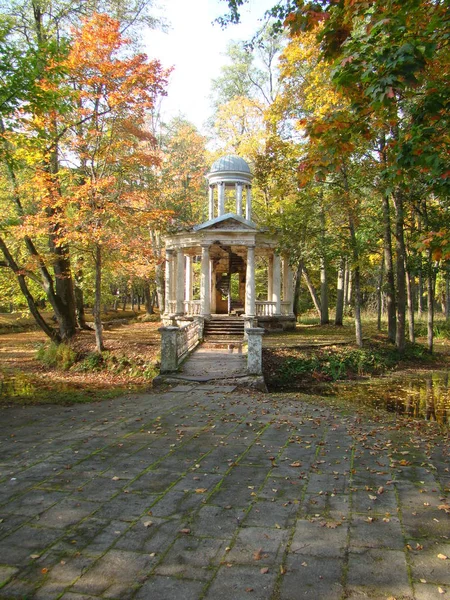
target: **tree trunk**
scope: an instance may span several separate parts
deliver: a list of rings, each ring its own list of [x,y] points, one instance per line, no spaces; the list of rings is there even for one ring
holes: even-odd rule
[[[293,305],[293,309],[296,320],[299,315],[299,301],[301,290],[301,280],[303,268],[303,264],[301,260],[298,264],[296,276],[294,294]]]
[[[379,278],[377,288],[377,330],[381,332],[382,326],[381,327],[382,314],[382,293],[384,273],[384,265],[385,261],[383,256],[381,261],[379,274]]]
[[[81,287],[75,283],[75,288],[76,312],[78,325],[81,329],[86,330],[90,330],[92,329],[86,322],[84,306],[84,298],[83,291]]]
[[[318,313],[319,317],[321,316],[321,308],[319,299],[317,293],[309,275],[308,271],[302,260],[301,260],[302,269],[302,273],[309,291],[315,307]]]
[[[424,286],[423,277],[423,267],[422,260],[419,267],[418,278],[418,288],[417,292],[418,298],[418,317],[421,318],[425,312]]]
[[[0,248],[5,258],[6,263],[16,276],[20,289],[26,300],[30,311],[36,322],[43,332],[53,341],[58,343],[61,342],[61,336],[56,329],[49,326],[43,318],[38,309],[35,301],[30,292],[26,283],[24,274],[22,269],[18,266],[2,238],[0,238]]]
[[[449,270],[446,271],[445,280],[445,317],[447,321],[450,317],[450,274]]]
[[[345,264],[344,289],[344,308],[349,305],[349,298],[351,294],[349,296],[350,278],[350,274],[349,261],[346,257]]]
[[[337,286],[336,307],[335,316],[335,320],[334,324],[337,326],[343,326],[344,298],[344,290],[345,268],[345,258],[341,257],[338,267]]]
[[[410,271],[406,265],[406,275],[407,297],[408,317],[409,335],[409,339],[411,343],[415,343],[414,318],[414,286],[413,277],[410,272]]]
[[[143,288],[146,313],[148,315],[153,315],[154,313],[154,295],[151,293],[150,286],[149,282],[146,281]]]
[[[59,227],[56,220],[48,233],[48,244],[52,256],[52,262],[56,282],[52,277],[42,257],[31,238],[27,234],[24,238],[25,245],[28,252],[32,257],[40,273],[42,287],[55,314],[59,327],[61,339],[68,339],[73,336],[76,330],[75,298],[70,263],[67,250],[64,246],[57,243],[57,238]],[[5,137],[3,137],[4,160],[12,188],[12,199],[17,215],[22,218],[24,212],[19,191],[20,187],[17,179],[11,154],[11,149]],[[3,120],[0,118],[0,133],[5,134],[5,129]]]
[[[104,350],[103,337],[103,330],[101,318],[101,290],[102,268],[102,261],[101,246],[97,243],[95,250],[95,296],[93,312],[94,318],[94,325],[96,344],[96,349],[99,353]]]
[[[433,353],[434,333],[434,284],[432,260],[432,253],[431,249],[427,249],[427,292],[428,300],[427,323],[427,340],[428,350],[431,355]]]
[[[161,244],[160,235],[156,232],[150,229],[150,235],[152,243],[154,254],[156,258],[155,277],[156,290],[158,301],[158,305],[161,314],[163,312],[165,304],[165,282],[164,263],[162,259]]]
[[[320,272],[321,292],[320,305],[321,309],[320,313],[321,321],[321,325],[325,325],[329,324],[329,313],[328,290],[327,267],[325,256],[320,258]]]
[[[384,245],[385,285],[386,307],[388,326],[388,339],[394,344],[396,340],[396,331],[397,327],[396,318],[395,287],[392,248],[392,238],[390,216],[389,198],[385,193],[383,196],[383,214],[384,236]]]
[[[398,188],[394,195],[394,201],[396,217],[396,260],[397,282],[397,322],[396,343],[397,349],[401,352],[405,350],[406,328],[406,292],[405,261],[404,224],[404,202],[402,190]]]
[[[360,279],[359,256],[359,252],[357,242],[353,216],[349,213],[349,225],[351,245],[352,249],[353,267],[352,269],[354,290],[354,304],[355,334],[356,344],[360,347],[364,346],[363,345],[361,315],[361,300]]]

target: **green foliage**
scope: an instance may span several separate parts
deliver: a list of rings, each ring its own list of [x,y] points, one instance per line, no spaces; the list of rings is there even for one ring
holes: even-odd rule
[[[450,322],[442,319],[443,320],[437,320],[434,322],[433,329],[434,337],[438,339],[445,340],[450,340]],[[415,332],[416,336],[421,337],[427,337],[427,322],[415,322]]]
[[[152,364],[148,364],[138,358],[129,357],[124,355],[118,356],[107,351],[101,353],[93,352],[88,354],[79,362],[74,366],[74,370],[86,373],[102,371],[108,371],[115,374],[125,374],[129,377],[134,378],[138,378],[142,377],[148,380],[152,380],[157,374],[156,367]]]
[[[47,344],[43,344],[37,349],[36,358],[48,367],[54,367],[66,371],[72,367],[76,360],[77,356],[76,352],[69,346],[63,343],[58,344],[54,342]]]

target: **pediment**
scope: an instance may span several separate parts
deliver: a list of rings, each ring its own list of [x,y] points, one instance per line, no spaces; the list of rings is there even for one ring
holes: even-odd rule
[[[256,232],[257,229],[256,224],[238,215],[231,213],[226,214],[201,224],[194,227],[194,231],[222,230],[223,231],[251,231]]]

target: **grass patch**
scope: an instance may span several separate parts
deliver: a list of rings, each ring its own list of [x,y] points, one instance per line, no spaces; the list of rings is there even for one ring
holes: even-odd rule
[[[295,333],[290,334],[283,343],[283,334],[279,334],[276,340],[264,340],[264,373],[270,389],[296,390],[308,386],[345,380],[350,380],[365,376],[379,375],[400,368],[411,366],[428,366],[440,359],[429,354],[425,346],[418,344],[407,344],[404,353],[399,353],[397,349],[379,335],[377,340],[373,338],[362,348],[355,347],[349,340],[345,341],[345,331],[341,328],[337,328],[344,339],[340,342],[328,334],[330,326],[315,327],[314,343],[308,335],[304,336],[305,327],[300,326]]]
[[[54,342],[50,342],[49,344],[40,344],[36,353],[36,358],[46,366],[51,367],[65,371],[69,370],[75,363],[77,359],[77,354],[69,345],[62,343],[58,344]]]

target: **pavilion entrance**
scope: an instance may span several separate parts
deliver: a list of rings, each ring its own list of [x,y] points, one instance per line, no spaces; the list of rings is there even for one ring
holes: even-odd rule
[[[209,187],[208,220],[190,229],[180,230],[166,237],[166,278],[164,323],[176,325],[198,317],[206,321],[216,316],[244,319],[247,327],[281,328],[286,329],[295,327],[295,319],[292,308],[293,289],[292,282],[292,271],[286,258],[277,253],[278,240],[266,230],[259,229],[252,219],[251,173],[248,165],[242,158],[235,156],[225,156],[215,162],[207,176]],[[256,297],[256,274],[257,264],[261,265],[266,278],[266,284],[262,286],[263,297]],[[197,263],[197,286],[200,295],[194,297],[194,267]],[[200,280],[198,283],[198,266],[200,266]]]

